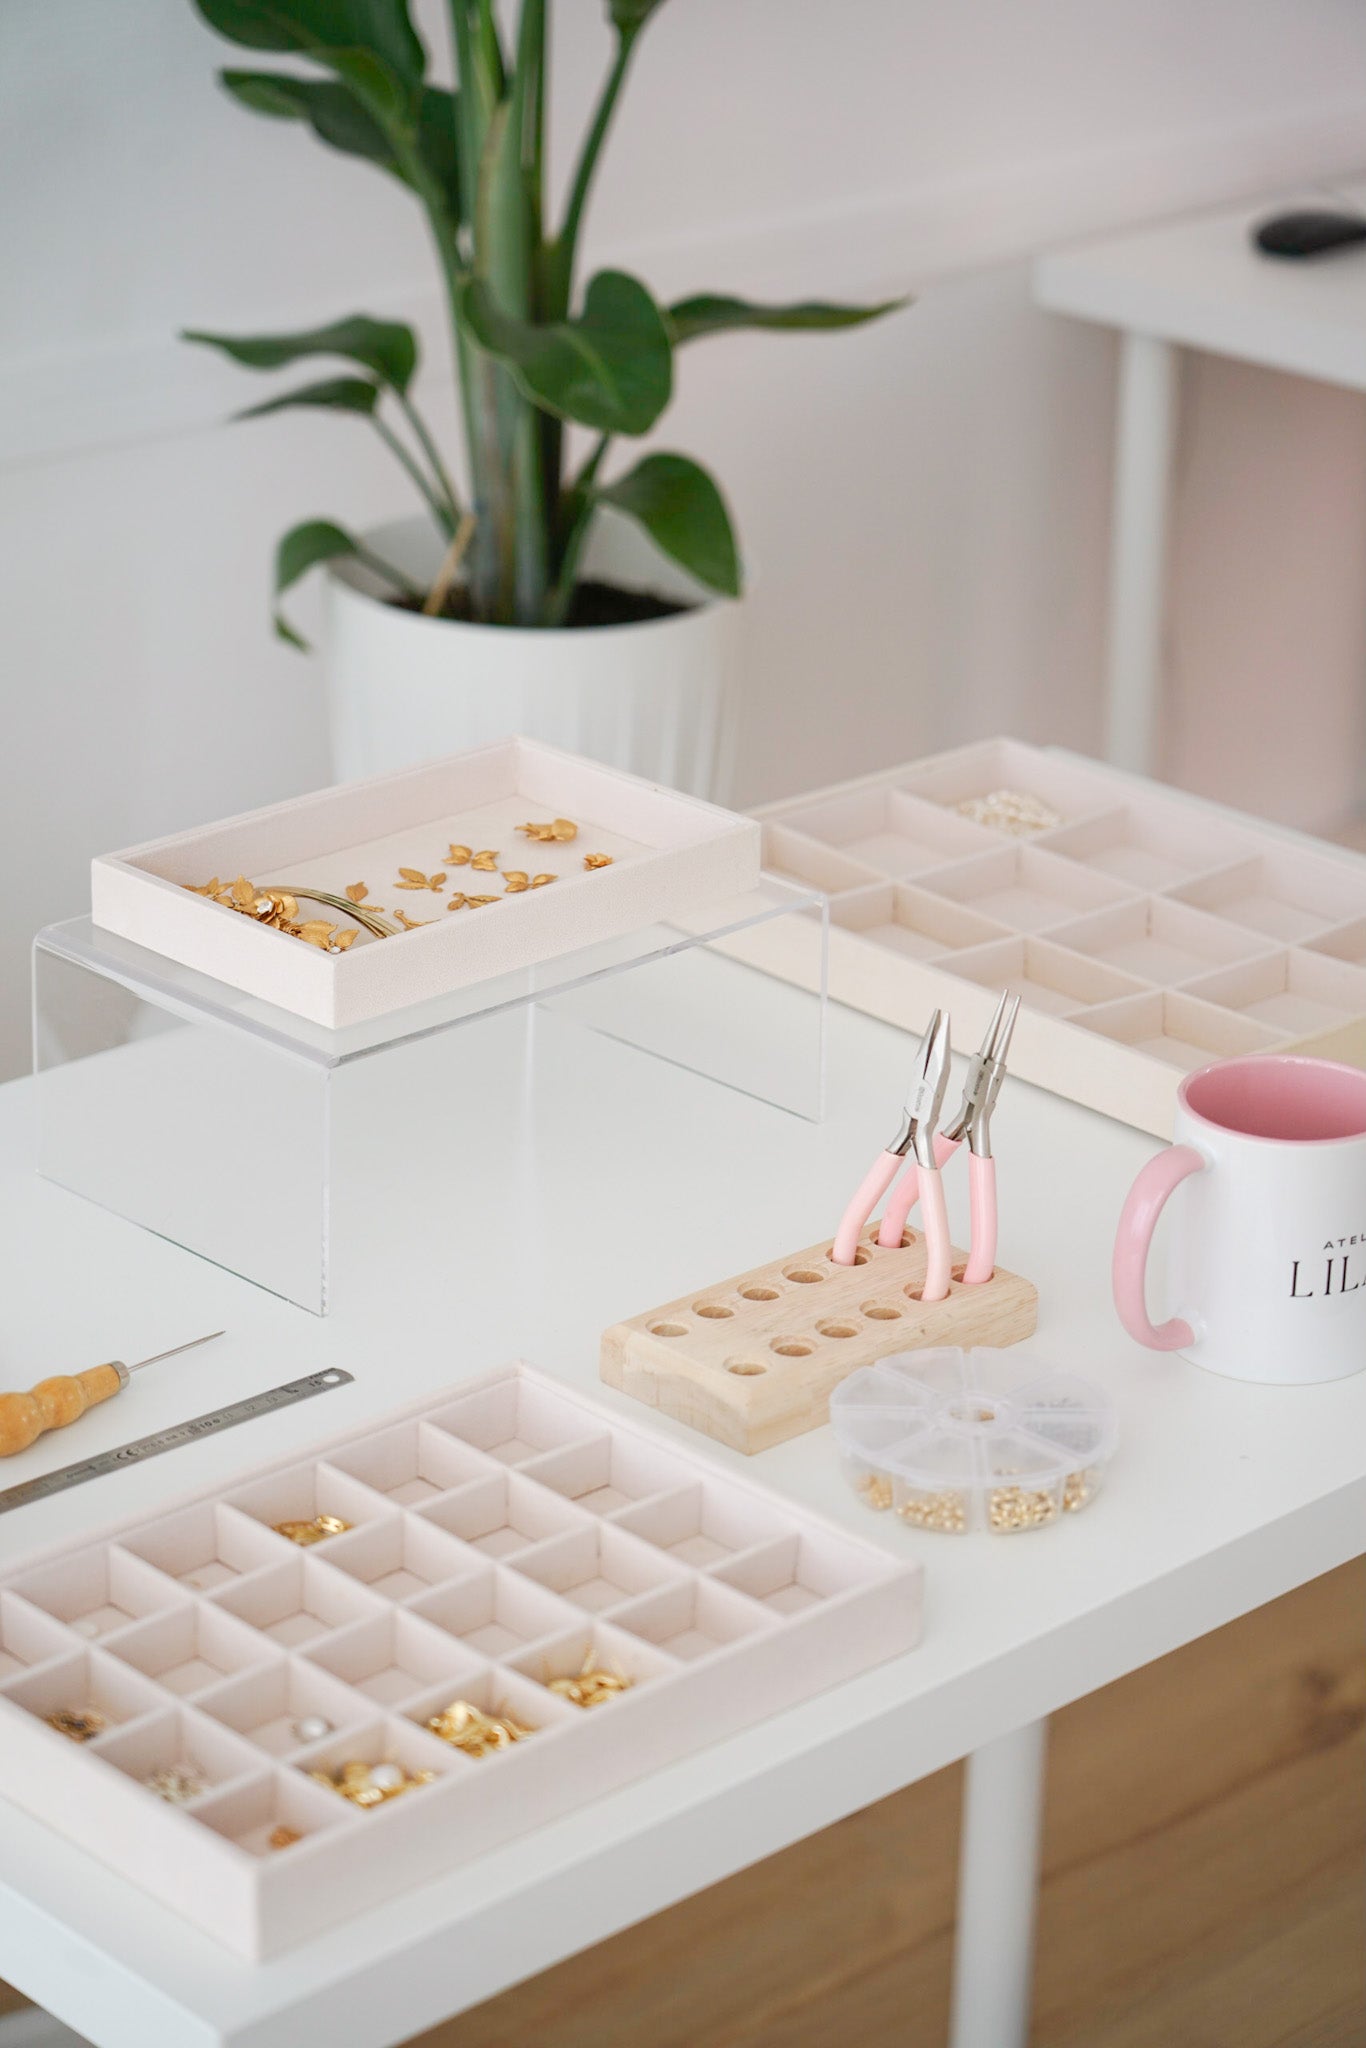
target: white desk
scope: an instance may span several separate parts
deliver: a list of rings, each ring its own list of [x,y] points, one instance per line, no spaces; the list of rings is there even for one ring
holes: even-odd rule
[[[1034,297],[1046,308],[1118,329],[1122,338],[1113,495],[1107,691],[1107,754],[1114,763],[1146,773],[1156,773],[1169,483],[1176,414],[1178,348],[1202,350],[1366,392],[1366,243],[1308,261],[1270,259],[1253,248],[1249,230],[1268,215],[1300,207],[1366,207],[1366,186],[1348,185],[1272,198],[1103,240],[1042,257],[1034,269]]]
[[[394,2043],[969,1753],[968,1856],[964,1880],[956,2048],[1019,2048],[1026,2038],[1035,1833],[1044,1719],[1057,1708],[1366,1549],[1366,1377],[1288,1393],[1222,1381],[1126,1341],[1108,1303],[1109,1235],[1131,1176],[1153,1147],[1140,1135],[1015,1084],[997,1114],[1005,1260],[1040,1283],[1039,1350],[1113,1388],[1125,1431],[1109,1488],[1082,1517],[1016,1542],[938,1537],[869,1514],[843,1486],[822,1430],[752,1461],[764,1481],[927,1564],[927,1634],[917,1651],[721,1744],[259,1968],[243,1964],[22,1813],[6,1808],[0,1828],[0,1973],[102,2048],[377,2048]],[[611,1319],[820,1236],[896,1113],[910,1049],[899,1033],[838,1007],[832,1013],[832,1116],[816,1127],[598,1038],[564,1028],[537,1034],[543,1091],[529,1131],[508,1139],[506,1184],[467,1186],[456,1150],[444,1175],[377,1191],[337,1227],[361,1234],[367,1255],[323,1323],[29,1176],[27,1082],[0,1089],[0,1227],[6,1252],[0,1379],[10,1385],[117,1352],[134,1357],[223,1323],[228,1337],[155,1373],[78,1425],[90,1452],[330,1362],[355,1372],[356,1386],[0,1519],[0,1561],[223,1476],[520,1350],[577,1383],[595,1382],[597,1332]],[[420,1219],[434,1217],[484,1265],[484,1283],[460,1299],[415,1248]],[[511,1226],[519,1186],[551,1220],[535,1275],[518,1274]],[[7,1468],[15,1478],[70,1461],[76,1439],[54,1437]],[[489,1069],[466,1099],[475,1118],[498,1093]],[[947,1174],[955,1224],[966,1224],[963,1175]],[[801,999],[762,983],[778,1005]]]

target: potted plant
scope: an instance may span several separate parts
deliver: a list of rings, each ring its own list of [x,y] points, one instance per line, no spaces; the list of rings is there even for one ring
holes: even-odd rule
[[[194,0],[209,26],[246,49],[302,59],[312,70],[230,69],[219,74],[225,90],[258,115],[303,123],[327,146],[368,160],[410,189],[426,216],[450,318],[464,446],[459,485],[413,397],[419,342],[407,324],[357,314],[303,333],[243,336],[189,332],[249,368],[271,370],[320,359],[330,373],[248,409],[247,418],[304,406],[353,415],[379,432],[423,503],[421,518],[359,536],[324,518],[306,520],[282,537],[276,555],[276,631],[302,645],[278,607],[283,594],[316,564],[328,564],[327,663],[335,771],[346,779],[522,730],[705,795],[721,793],[732,605],[742,588],[739,555],[727,507],[713,478],[687,455],[654,449],[622,470],[611,464],[614,441],[648,435],[670,402],[677,350],[733,329],[832,330],[872,319],[891,306],[761,305],[709,292],[663,307],[637,278],[608,268],[578,287],[579,236],[605,141],[640,34],[662,0],[607,0],[615,51],[556,220],[545,192],[547,0],[524,0],[506,38],[491,0],[448,0],[457,90],[430,83],[427,52],[403,0]],[[570,448],[574,426],[592,439]]]

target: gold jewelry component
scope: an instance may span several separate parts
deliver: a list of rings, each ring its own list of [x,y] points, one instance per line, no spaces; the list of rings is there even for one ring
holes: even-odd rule
[[[548,1690],[582,1708],[591,1708],[630,1689],[634,1681],[617,1667],[610,1669],[593,1665],[591,1650],[585,1657],[580,1673],[576,1676],[551,1679],[548,1683]]]
[[[1072,1513],[1080,1511],[1093,1497],[1095,1490],[1090,1473],[1079,1470],[1066,1476],[1062,1505],[1064,1512]]]
[[[534,889],[550,884],[557,880],[557,876],[549,871],[532,875],[530,885]]]
[[[335,1774],[321,1769],[310,1770],[307,1775],[316,1782],[363,1808],[376,1807],[408,1791],[433,1781],[435,1773],[427,1769],[409,1773],[402,1765],[388,1762],[371,1765],[362,1761],[354,1760],[343,1763]]]
[[[532,840],[544,843],[556,842],[567,843],[577,837],[578,825],[567,818],[557,818],[551,821],[542,823],[528,822],[515,828]]]
[[[394,915],[403,930],[414,930],[430,924],[435,920],[424,919],[420,920],[411,918],[401,909],[396,909]]]
[[[434,873],[430,876],[419,870],[401,866],[398,872],[400,878],[394,886],[400,890],[419,891],[429,890],[438,894],[445,886],[448,878],[444,871]]]
[[[448,911],[456,911],[468,905],[468,899],[464,893],[458,891],[448,902],[446,907]]]
[[[993,1531],[1007,1533],[1043,1526],[1056,1518],[1058,1507],[1055,1495],[1049,1490],[1009,1485],[992,1489],[988,1499],[988,1522]]]
[[[480,1758],[528,1738],[537,1731],[530,1726],[521,1723],[502,1705],[494,1715],[486,1714],[465,1699],[455,1699],[445,1708],[428,1719],[426,1725],[429,1731],[471,1757]]]
[[[879,1474],[867,1473],[857,1484],[857,1491],[869,1507],[881,1511],[891,1507],[893,1498],[893,1490],[890,1482]]]
[[[338,1516],[321,1513],[310,1519],[298,1519],[286,1520],[273,1526],[276,1532],[297,1545],[307,1547],[348,1530],[353,1526]]]
[[[351,885],[343,897],[324,891],[265,885],[260,888],[241,875],[226,887],[215,877],[203,885],[183,885],[189,893],[197,893],[283,933],[333,953],[344,952],[355,942],[356,931],[349,927],[336,926],[321,918],[299,923],[299,898],[327,905],[354,918],[357,924],[374,938],[394,935],[394,929],[374,907],[361,908],[360,898],[351,893],[354,888],[365,894],[364,884]]]
[[[472,869],[485,872],[496,872],[497,868],[498,855],[496,850],[486,849],[473,854],[470,863]]]
[[[1023,838],[1057,827],[1063,822],[1061,815],[1045,802],[1029,793],[1008,788],[1000,788],[979,796],[966,798],[956,805],[957,812],[975,822]]]
[[[102,1733],[107,1725],[105,1717],[93,1708],[80,1711],[67,1708],[58,1708],[47,1716],[48,1725],[74,1742],[83,1743]]]
[[[601,853],[591,853],[583,856],[583,865],[586,870],[590,871],[603,868],[613,863],[613,856]]]
[[[302,1839],[301,1832],[282,1824],[276,1826],[271,1832],[268,1838],[268,1847],[273,1850],[280,1850],[290,1847]]]
[[[358,882],[346,886],[345,895],[354,904],[362,903],[368,894],[367,885],[363,882]]]
[[[472,855],[472,849],[468,846],[461,844],[451,844],[448,849],[447,862],[452,866],[462,866],[470,863]]]
[[[953,1490],[931,1494],[923,1493],[912,1494],[900,1504],[897,1513],[911,1526],[947,1533],[963,1533],[967,1527],[967,1511],[965,1497]]]
[[[465,897],[466,907],[478,907],[493,903],[499,900],[496,896],[487,894],[472,894]]]
[[[190,1761],[164,1767],[154,1771],[143,1781],[144,1785],[167,1803],[183,1805],[201,1794],[207,1789],[207,1782],[199,1766]]]
[[[526,891],[530,885],[529,877],[526,871],[517,870],[503,871],[506,894],[519,893]]]

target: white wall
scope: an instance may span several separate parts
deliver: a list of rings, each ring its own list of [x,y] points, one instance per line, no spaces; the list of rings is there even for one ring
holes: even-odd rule
[[[1003,726],[1084,746],[1096,744],[1113,360],[1108,338],[1030,308],[1026,259],[1036,248],[1138,219],[1358,168],[1366,156],[1366,12],[1344,0],[968,0],[668,0],[643,43],[594,216],[594,254],[636,263],[661,292],[740,285],[754,294],[923,292],[912,312],[855,336],[722,340],[690,353],[664,439],[713,463],[729,488],[754,572],[742,795],[753,800]],[[438,323],[421,228],[389,181],[226,103],[211,83],[215,63],[240,61],[177,0],[5,0],[0,12],[0,548],[5,773],[0,828],[0,1073],[26,1063],[26,944],[36,924],[82,910],[91,853],[313,785],[326,765],[316,674],[269,638],[265,600],[274,535],[308,512],[362,524],[408,509],[403,485],[359,423],[298,419],[227,428],[221,418],[265,387],[173,339],[177,326],[287,327],[363,307]],[[1247,795],[1305,823],[1325,821],[1351,797],[1366,591],[1366,474],[1358,401],[1206,363],[1186,404],[1173,670],[1181,686],[1171,765],[1183,780],[1218,784],[1229,673],[1275,712],[1290,637],[1308,679],[1296,699],[1326,739],[1297,775],[1276,761]],[[558,0],[556,135],[574,134],[606,50],[597,0]],[[426,392],[437,419],[454,422],[436,346]],[[1241,597],[1251,567],[1269,616],[1253,625]],[[1307,575],[1318,603],[1311,629],[1291,597]],[[1252,493],[1227,489],[1233,459],[1254,463]]]

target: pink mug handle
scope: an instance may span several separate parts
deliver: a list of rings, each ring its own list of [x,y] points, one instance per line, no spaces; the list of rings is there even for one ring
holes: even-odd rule
[[[1201,1153],[1188,1145],[1173,1145],[1143,1166],[1126,1200],[1118,1227],[1112,1267],[1114,1301],[1121,1321],[1128,1334],[1146,1347],[1164,1351],[1185,1349],[1196,1341],[1190,1325],[1177,1317],[1155,1327],[1148,1318],[1145,1297],[1146,1264],[1154,1230],[1167,1199],[1180,1183],[1209,1164]]]

